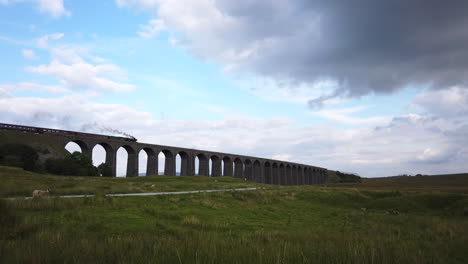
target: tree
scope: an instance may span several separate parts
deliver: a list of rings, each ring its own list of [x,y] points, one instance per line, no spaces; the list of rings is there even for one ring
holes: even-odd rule
[[[70,155],[64,158],[56,159],[49,159],[45,162],[45,166],[46,171],[50,173],[59,175],[80,176],[97,176],[98,172],[97,168],[93,164],[92,159],[87,155],[79,152],[75,152]]]
[[[361,177],[358,175],[351,173],[345,173],[338,171],[336,171],[336,174],[339,178],[339,182],[361,182]]]
[[[98,175],[105,177],[111,177],[113,176],[113,172],[111,166],[106,163],[102,163],[97,167],[98,171]]]
[[[39,166],[37,163],[39,157],[35,149],[29,146],[20,144],[5,144],[0,146],[0,165],[19,167],[23,168],[24,170],[35,171],[39,171]]]

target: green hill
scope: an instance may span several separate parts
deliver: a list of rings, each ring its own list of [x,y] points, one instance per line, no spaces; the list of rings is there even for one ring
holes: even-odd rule
[[[270,186],[267,190],[255,191],[136,197],[107,197],[100,195],[90,198],[65,199],[52,197],[31,199],[0,199],[0,262],[5,263],[298,263],[468,263],[468,196],[467,175],[454,175],[405,179],[366,179],[362,184],[344,184],[313,186]],[[155,176],[125,179],[65,177],[40,175],[6,167],[0,167],[1,196],[28,195],[32,189],[54,186],[56,194],[92,192],[97,193],[147,191],[153,184],[162,190],[180,190],[258,186],[258,184],[227,178],[189,177],[167,177]]]

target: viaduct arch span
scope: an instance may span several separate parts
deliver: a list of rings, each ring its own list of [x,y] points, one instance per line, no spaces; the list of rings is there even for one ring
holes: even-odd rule
[[[114,178],[116,174],[116,165],[117,151],[123,147],[128,153],[126,177],[138,177],[139,153],[144,150],[147,154],[146,175],[158,175],[159,166],[158,161],[159,154],[163,153],[165,157],[164,175],[176,176],[176,156],[179,155],[181,159],[181,176],[195,176],[195,158],[198,158],[199,164],[198,174],[214,177],[227,176],[262,183],[280,185],[304,185],[321,184],[327,181],[327,169],[319,167],[291,162],[227,153],[170,146],[142,143],[136,142],[136,139],[54,129],[4,124],[0,123],[0,129],[12,131],[16,133],[26,133],[32,137],[37,136],[49,138],[48,142],[53,142],[56,146],[64,148],[68,143],[73,142],[80,147],[82,152],[92,157],[94,147],[100,145],[106,150],[105,162],[112,168]],[[210,172],[210,160],[211,162],[211,176]]]

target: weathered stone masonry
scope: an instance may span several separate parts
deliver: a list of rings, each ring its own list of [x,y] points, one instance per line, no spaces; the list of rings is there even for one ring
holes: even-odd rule
[[[176,176],[176,156],[180,154],[181,162],[181,176],[195,176],[195,157],[199,158],[199,175],[205,175],[215,177],[228,176],[267,184],[286,185],[307,185],[324,183],[327,179],[327,169],[308,165],[276,160],[218,152],[142,143],[123,140],[116,137],[82,133],[70,131],[62,131],[66,133],[46,132],[47,136],[53,138],[53,142],[64,148],[68,143],[73,142],[80,146],[82,152],[92,157],[92,150],[96,145],[100,145],[106,150],[106,157],[105,162],[111,166],[114,177],[116,173],[116,162],[117,150],[122,146],[128,153],[126,177],[133,177],[138,176],[139,151],[145,151],[147,155],[147,168],[146,175],[158,175],[158,155],[162,152],[165,157],[164,175]],[[212,164],[211,175],[209,175],[209,159]],[[224,164],[223,172],[221,164]],[[31,136],[35,135],[31,131]]]

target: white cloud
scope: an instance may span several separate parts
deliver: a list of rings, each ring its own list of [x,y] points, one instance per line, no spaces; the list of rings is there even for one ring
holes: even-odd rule
[[[155,37],[158,33],[166,29],[166,27],[163,20],[158,19],[153,19],[149,21],[147,25],[140,25],[140,27],[141,31],[138,31],[138,35],[141,37],[146,38],[151,38]]]
[[[56,33],[43,36],[37,40],[38,47],[47,50],[51,56],[51,60],[49,64],[44,64],[36,66],[29,66],[24,69],[29,72],[54,77],[60,84],[53,87],[60,86],[62,90],[83,90],[106,91],[129,91],[135,89],[135,85],[125,83],[126,75],[124,70],[102,58],[92,55],[84,47],[77,46],[51,43],[52,40],[58,40],[64,37],[64,33]],[[51,90],[57,91],[61,89],[40,89],[44,91]]]
[[[415,97],[414,104],[421,107],[425,110],[439,116],[448,116],[452,117],[457,116],[464,116],[468,115],[468,88],[456,87],[452,87],[446,90],[432,91],[419,94]]]
[[[38,57],[33,50],[27,49],[23,49],[21,52],[24,58],[31,60],[39,59],[38,58]]]
[[[64,6],[63,0],[0,0],[0,4],[2,4],[6,5],[18,2],[30,2],[35,4],[41,13],[45,13],[49,15],[54,18],[58,18],[62,16],[70,16],[71,12],[67,10]]]
[[[38,8],[41,13],[46,13],[50,15],[54,18],[57,18],[63,16],[69,16],[72,14],[67,10],[65,8],[63,2],[63,0],[36,0],[37,2]]]
[[[468,146],[468,126],[448,120],[443,121],[415,115],[397,117],[387,125],[374,129],[365,128],[353,129],[338,129],[324,125],[300,125],[286,118],[255,118],[240,116],[229,116],[217,121],[195,120],[188,121],[176,120],[162,120],[154,118],[150,113],[139,111],[120,104],[103,104],[89,101],[86,97],[76,96],[48,99],[34,98],[0,98],[0,110],[3,122],[77,130],[102,133],[97,125],[119,129],[135,136],[142,142],[176,146],[282,159],[346,171],[356,172],[364,176],[386,176],[404,173],[414,174],[418,173],[429,174],[468,171]]]
[[[465,46],[456,44],[467,42],[465,14],[456,11],[467,9],[468,3],[461,1],[448,6],[438,1],[426,2],[419,0],[424,7],[425,12],[420,13],[418,5],[403,8],[405,1],[399,0],[397,4],[389,5],[387,1],[364,0],[362,4],[367,8],[357,10],[352,2],[294,0],[235,1],[223,0],[116,0],[118,7],[135,8],[147,12],[157,18],[170,34],[169,41],[188,50],[197,57],[222,65],[231,72],[267,77],[278,83],[286,81],[292,83],[289,87],[305,84],[304,88],[312,90],[312,95],[302,98],[312,107],[320,107],[323,102],[338,98],[358,97],[370,94],[388,94],[409,87],[428,87],[438,89],[446,89],[455,85],[467,84],[467,66],[468,50]],[[270,97],[282,97],[284,90],[292,95],[288,98],[294,98],[295,90],[269,88]],[[328,87],[315,96],[316,82],[333,81],[336,85]],[[438,20],[430,19],[425,13],[437,14]],[[433,30],[447,33],[434,38]],[[421,51],[422,44],[429,48]]]
[[[51,59],[51,63],[25,67],[26,72],[49,76],[57,80],[58,84],[43,84],[28,82],[23,82],[12,84],[0,84],[4,91],[2,96],[5,96],[5,92],[11,95],[17,92],[26,91],[33,91],[57,94],[80,90],[86,90],[95,92],[110,91],[130,91],[135,89],[135,85],[126,82],[127,77],[125,71],[116,65],[109,62],[107,60],[91,54],[84,47],[63,44],[58,45],[50,41],[54,40],[58,40],[64,37],[64,33],[56,33],[43,36],[37,40],[38,47],[44,49],[50,53]],[[36,58],[34,51],[26,49],[22,50],[23,56],[31,59]]]
[[[19,82],[21,83],[9,84],[0,84],[0,89],[2,89],[11,93],[27,91],[38,92],[43,92],[55,94],[60,94],[68,92],[66,91],[68,90],[63,87],[58,85],[43,85],[35,83],[27,82]]]
[[[426,162],[432,164],[444,163],[445,162],[458,154],[456,149],[438,149],[426,148],[421,154],[417,156],[417,161],[422,162]]]
[[[313,115],[319,116],[336,122],[354,125],[374,125],[386,124],[393,118],[389,116],[381,116],[359,117],[350,115],[376,106],[358,106],[360,107],[339,108],[329,109],[325,109],[313,112]]]
[[[11,97],[11,93],[6,90],[8,89],[3,88],[5,87],[0,86],[0,98],[2,98]]]
[[[122,70],[118,67],[112,64],[103,64],[95,65],[84,62],[79,62],[70,64],[66,64],[56,60],[52,60],[50,64],[28,67],[26,69],[27,71],[39,74],[52,76],[58,80],[64,87],[71,89],[86,89],[93,90],[116,91],[129,91],[135,89],[135,86],[131,84],[121,83],[110,79],[113,78],[117,78],[122,74]]]
[[[154,10],[157,6],[157,4],[161,1],[155,0],[116,0],[117,5],[120,7],[133,7],[140,8],[144,10],[149,10],[153,9]]]
[[[49,46],[49,41],[52,40],[58,40],[64,37],[64,34],[62,33],[53,33],[55,34],[51,34],[45,35],[41,37],[37,40],[37,44],[39,48],[47,49]]]

